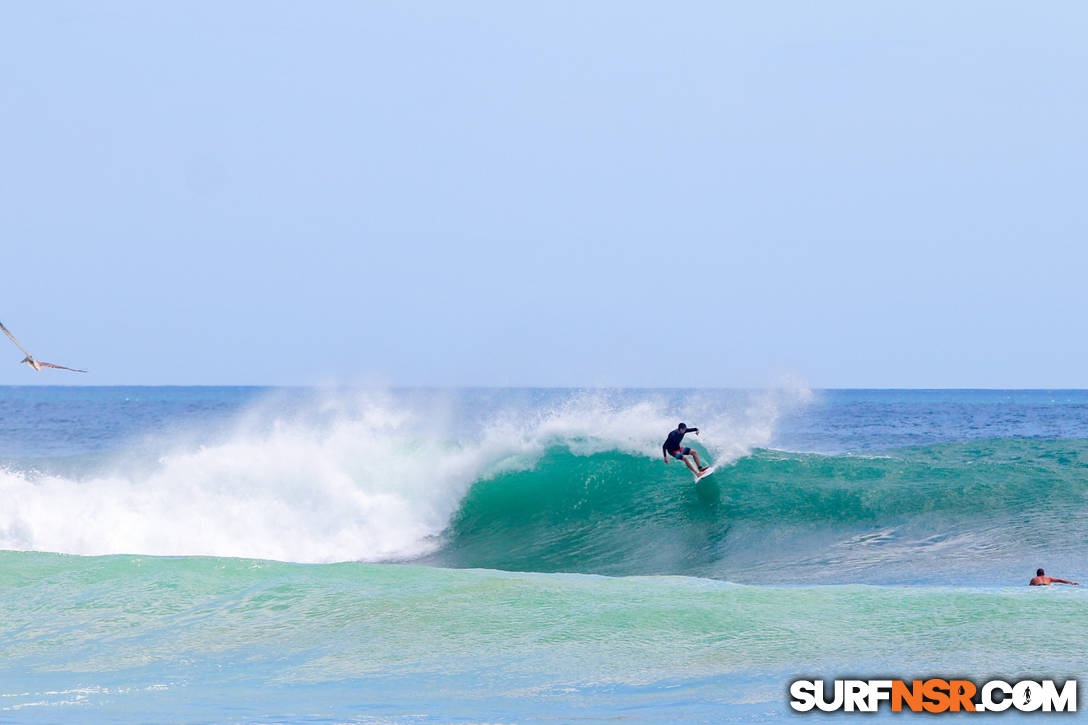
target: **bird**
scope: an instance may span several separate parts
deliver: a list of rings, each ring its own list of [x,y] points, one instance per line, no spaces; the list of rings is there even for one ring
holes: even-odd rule
[[[26,356],[21,362],[27,364],[35,370],[40,372],[43,366],[56,369],[67,370],[75,372],[86,373],[87,371],[68,367],[38,360],[31,355],[16,339],[8,329],[0,321],[0,329],[13,341]]]

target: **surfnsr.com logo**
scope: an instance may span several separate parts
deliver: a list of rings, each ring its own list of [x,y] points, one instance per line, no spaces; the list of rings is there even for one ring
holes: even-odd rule
[[[875,713],[883,706],[894,712],[905,711],[935,713],[958,712],[1002,712],[1010,709],[1022,712],[1077,712],[1077,680],[1069,679],[1059,687],[1054,680],[1022,680],[1014,682],[991,680],[980,684],[964,679],[929,678],[924,680],[872,679],[839,679],[826,683],[822,680],[797,679],[789,687],[790,707],[796,711],[850,712]]]

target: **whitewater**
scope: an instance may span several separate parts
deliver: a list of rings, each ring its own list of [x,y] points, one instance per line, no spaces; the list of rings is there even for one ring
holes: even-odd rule
[[[1088,622],[1079,588],[1036,590],[1024,586],[1037,567],[1074,580],[1087,577],[1088,391],[814,391],[792,386],[758,391],[701,390],[114,388],[4,388],[0,409],[0,722],[116,721],[203,722],[417,722],[605,719],[775,721],[789,714],[784,693],[792,676],[1075,676],[1085,668]],[[663,462],[660,444],[681,419],[703,432],[687,439],[720,468],[698,484],[683,465]]]

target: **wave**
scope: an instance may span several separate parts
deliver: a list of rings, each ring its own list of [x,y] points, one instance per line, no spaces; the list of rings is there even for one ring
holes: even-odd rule
[[[0,548],[82,554],[204,555],[309,562],[412,560],[439,552],[467,494],[480,483],[531,472],[556,444],[580,458],[609,452],[648,462],[660,456],[660,440],[677,422],[681,409],[708,431],[703,442],[717,460],[735,460],[768,441],[780,412],[806,397],[805,390],[752,394],[724,410],[713,410],[698,401],[669,402],[666,397],[647,394],[635,399],[602,391],[571,394],[562,401],[542,406],[531,400],[480,408],[473,418],[439,396],[416,402],[389,394],[332,394],[297,407],[272,397],[254,406],[231,425],[169,439],[132,442],[122,455],[85,469],[67,460],[21,462],[10,459],[0,471]]]
[[[693,486],[688,476],[664,470],[660,462],[612,451],[584,458],[556,446],[530,471],[503,474],[474,484],[446,533],[444,548],[428,560],[448,565],[544,571],[575,571],[608,574],[683,574],[734,579],[836,581],[841,577],[915,580],[928,569],[935,581],[951,569],[976,573],[996,564],[1027,566],[1026,556],[1074,561],[1082,549],[1079,538],[1069,534],[1085,523],[1084,501],[1088,493],[1088,441],[995,440],[904,449],[881,456],[833,456],[758,450]]]
[[[748,394],[717,410],[699,401],[596,391],[546,403],[530,398],[474,408],[472,416],[440,395],[412,401],[392,395],[330,396],[299,408],[269,398],[226,427],[194,432],[188,437],[134,442],[110,461],[8,461],[0,471],[0,548],[88,555],[123,554],[235,557],[308,563],[413,561],[456,567],[619,575],[677,574],[739,581],[781,583],[970,581],[998,584],[1039,566],[1077,577],[1088,546],[1072,533],[1088,523],[1088,442],[1083,440],[997,439],[898,449],[865,456],[794,453],[768,448],[779,416],[804,401],[805,391]],[[682,464],[662,464],[660,440],[682,417],[706,431],[693,441],[721,470],[696,485]]]
[[[380,672],[383,687],[411,661],[413,671],[462,673],[453,686],[463,688],[463,676],[512,671],[519,696],[526,695],[515,674],[527,667],[568,687],[572,676],[590,682],[676,685],[677,679],[772,673],[769,700],[779,701],[787,674],[801,668],[825,672],[886,672],[890,657],[904,673],[964,669],[973,673],[1083,671],[1083,592],[1074,588],[997,587],[755,587],[683,577],[614,578],[438,569],[422,566],[343,564],[304,567],[230,559],[117,557],[75,558],[44,554],[0,552],[0,633],[6,635],[1,696],[19,697],[18,681],[36,670],[95,673],[120,660],[123,681],[132,684],[134,664],[211,660],[211,667],[189,667],[186,678],[224,679],[217,662],[233,662],[232,679],[256,662],[258,680],[313,685],[316,674],[352,683]]]

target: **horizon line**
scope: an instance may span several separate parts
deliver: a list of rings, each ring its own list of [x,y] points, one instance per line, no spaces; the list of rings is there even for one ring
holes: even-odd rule
[[[232,384],[228,383],[178,384],[173,383],[109,384],[94,385],[80,384],[46,384],[0,383],[0,388],[59,388],[68,389],[137,388],[241,388],[264,389],[353,388],[390,390],[627,390],[666,391],[670,390],[751,391],[802,389],[813,391],[962,392],[1088,392],[1088,388],[1066,387],[992,387],[988,386],[972,387],[854,387],[832,386],[828,387],[790,386],[655,386],[635,385],[631,386],[601,385],[489,385],[463,384],[413,384],[379,385],[340,383],[280,384]]]

